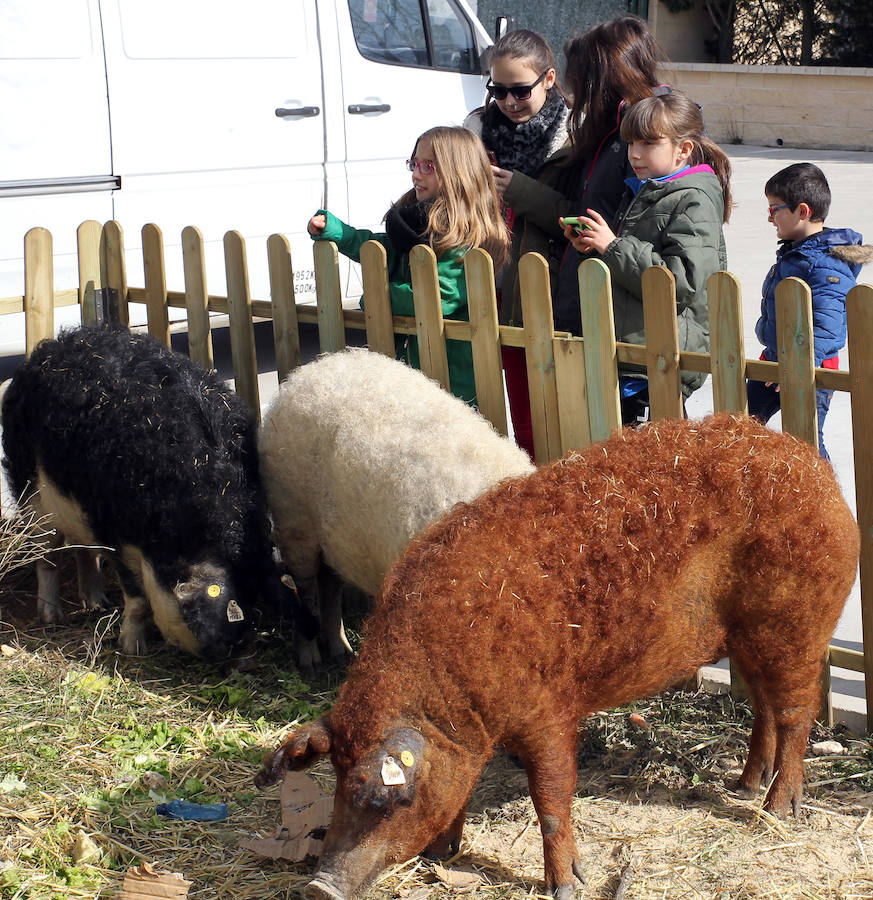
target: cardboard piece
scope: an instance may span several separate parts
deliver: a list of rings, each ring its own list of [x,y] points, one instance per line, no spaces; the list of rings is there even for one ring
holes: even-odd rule
[[[148,863],[144,863],[140,866],[133,867],[126,873],[123,883],[121,893],[116,895],[116,900],[154,900],[159,897],[163,900],[180,900],[187,897],[190,888],[193,883],[184,879],[181,873],[172,873],[168,871],[156,869]]]
[[[314,780],[302,773],[290,772],[285,775],[281,791],[281,823],[271,837],[250,838],[240,837],[239,846],[260,855],[275,859],[279,858],[302,862],[307,856],[319,857],[323,844],[323,835],[332,818],[333,797],[322,792]]]
[[[466,871],[448,869],[438,864],[433,864],[432,869],[441,884],[459,893],[465,893],[474,891],[483,884],[483,879],[478,873]]]

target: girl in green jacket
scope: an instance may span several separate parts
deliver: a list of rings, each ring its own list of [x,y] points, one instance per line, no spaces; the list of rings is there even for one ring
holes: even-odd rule
[[[666,266],[675,277],[680,349],[695,352],[709,352],[709,326],[706,285],[710,275],[727,267],[726,250],[722,226],[729,218],[732,205],[729,181],[731,164],[722,150],[703,134],[703,119],[699,107],[682,93],[661,85],[652,97],[636,102],[622,121],[621,136],[628,144],[628,158],[636,176],[626,179],[626,193],[611,225],[597,210],[590,209],[564,232],[581,253],[597,252],[611,274],[616,340],[645,345],[641,274],[650,266]],[[648,402],[645,381],[640,392],[621,397],[625,424],[635,421]],[[703,383],[706,375],[682,371],[682,387],[685,398]]]
[[[460,127],[436,127],[419,136],[407,165],[412,173],[413,187],[388,210],[385,217],[385,234],[352,228],[325,210],[319,210],[311,219],[307,229],[314,240],[333,240],[341,253],[359,263],[360,247],[368,240],[377,240],[386,248],[391,308],[394,315],[415,316],[408,252],[417,244],[428,244],[436,254],[443,316],[449,318],[469,321],[463,259],[468,250],[479,247],[489,252],[497,269],[504,263],[510,239],[501,212],[489,161],[479,137]],[[452,393],[469,403],[476,405],[471,345],[466,341],[446,340],[446,349]],[[398,336],[398,356],[415,368],[420,368],[417,337]]]

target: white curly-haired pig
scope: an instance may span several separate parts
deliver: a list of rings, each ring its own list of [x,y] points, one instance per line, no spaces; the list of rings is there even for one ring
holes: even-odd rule
[[[530,473],[534,469],[526,453],[496,431],[483,416],[417,370],[380,354],[357,348],[324,355],[290,373],[264,415],[259,441],[262,477],[274,523],[274,540],[305,604],[320,606],[322,636],[331,657],[343,658],[348,647],[342,625],[341,598],[334,576],[374,596],[387,570],[411,538],[460,501],[469,501],[504,478]],[[298,666],[310,670],[320,659],[317,643],[298,631],[296,645]]]

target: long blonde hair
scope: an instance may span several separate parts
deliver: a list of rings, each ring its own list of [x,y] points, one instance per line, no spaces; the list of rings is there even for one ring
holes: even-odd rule
[[[724,200],[724,222],[728,223],[733,205],[730,183],[731,167],[730,160],[720,147],[704,134],[704,121],[700,108],[684,94],[667,86],[656,88],[656,95],[635,102],[626,114],[621,125],[621,138],[627,142],[637,140],[654,141],[665,138],[678,145],[687,139],[693,143],[692,154],[688,161],[689,165],[707,164],[713,169],[721,184]]]
[[[433,152],[433,162],[441,186],[429,212],[426,236],[429,244],[437,254],[456,248],[482,248],[488,252],[497,268],[503,265],[508,255],[509,233],[503,218],[489,160],[480,138],[465,128],[440,126],[428,130],[417,139],[413,153],[414,158],[421,139],[430,140]],[[416,202],[415,191],[411,189],[394,204],[406,206]]]

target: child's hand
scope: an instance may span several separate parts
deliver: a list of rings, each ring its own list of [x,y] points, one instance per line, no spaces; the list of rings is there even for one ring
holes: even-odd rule
[[[513,176],[514,172],[500,168],[492,164],[491,168],[497,191],[500,197],[503,196]]]
[[[578,216],[580,224],[584,226],[583,232],[578,234],[574,225],[564,225],[563,218],[558,219],[563,228],[565,236],[580,253],[587,254],[593,251],[603,253],[612,242],[616,236],[600,214],[594,210],[588,209],[588,216]]]
[[[318,235],[322,234],[326,226],[326,214],[320,213],[311,218],[308,224],[308,232],[312,235]]]

